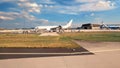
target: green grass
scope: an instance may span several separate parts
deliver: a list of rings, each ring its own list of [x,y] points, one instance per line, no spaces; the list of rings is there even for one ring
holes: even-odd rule
[[[42,48],[76,48],[80,46],[70,40],[64,40],[64,38],[60,36],[55,36],[51,37],[51,36],[42,37],[36,34],[0,34],[0,47],[25,47],[32,48],[30,47],[34,48],[32,47],[37,48],[35,47],[39,48],[37,47]]]
[[[36,34],[0,34],[0,47],[23,47],[32,48],[30,47],[35,48],[76,48],[81,47],[72,41],[72,40],[76,39],[79,40],[94,41],[105,41],[116,42],[120,42],[120,32],[87,32],[89,33],[85,32],[81,32],[79,33],[64,33],[59,36],[55,36],[51,37],[51,36],[42,37]]]
[[[120,32],[83,32],[79,33],[65,33],[61,35],[66,36],[70,38],[71,39],[83,40],[90,41],[103,41],[108,42],[106,41],[113,42],[120,42]]]

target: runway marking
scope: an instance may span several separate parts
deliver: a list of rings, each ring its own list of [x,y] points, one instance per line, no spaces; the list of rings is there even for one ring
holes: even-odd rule
[[[98,50],[94,51],[89,51],[95,53],[105,52],[116,51],[120,51],[120,49],[113,49],[109,50],[100,50],[96,51]]]

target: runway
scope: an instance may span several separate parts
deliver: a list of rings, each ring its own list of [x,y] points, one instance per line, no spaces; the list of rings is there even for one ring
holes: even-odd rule
[[[93,53],[102,52],[116,51],[120,51],[120,42],[104,42],[90,41],[86,41],[74,40],[74,42],[75,42],[79,45],[91,52]]]
[[[38,57],[26,58],[12,59],[8,59],[0,60],[0,68],[120,68],[120,64],[119,66],[120,60],[120,51],[112,51],[110,52],[101,52],[97,53],[94,55],[86,55],[70,56],[65,56],[49,57]]]
[[[120,57],[119,59],[120,55],[120,47],[118,43],[116,42],[112,44],[110,43],[112,42],[99,42],[99,43],[97,42],[95,43],[83,41],[77,41],[77,42],[82,44],[82,46],[91,52],[95,53],[94,54],[84,55],[86,54],[82,55],[84,54],[78,55],[65,55],[67,56],[62,55],[60,56],[42,57],[36,54],[40,54],[38,53],[33,53],[37,55],[35,56],[30,56],[33,54],[28,53],[27,55],[32,57],[25,57],[8,59],[1,59],[0,62],[0,68],[120,68]],[[101,46],[100,44],[106,44],[108,45]],[[21,56],[22,52],[21,54],[20,52],[18,56]],[[98,44],[100,45],[94,46],[97,44]],[[90,45],[91,44],[93,45]],[[87,46],[88,45],[90,46]]]

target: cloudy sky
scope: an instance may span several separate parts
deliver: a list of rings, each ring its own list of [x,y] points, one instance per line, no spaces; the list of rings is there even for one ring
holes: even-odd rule
[[[107,24],[112,24],[110,23],[116,24],[116,23],[120,24],[120,0],[0,0],[0,28],[16,28],[33,27],[43,25],[61,25],[66,24],[70,19],[74,19],[73,20],[74,25],[78,25],[84,23],[101,23],[103,21]]]

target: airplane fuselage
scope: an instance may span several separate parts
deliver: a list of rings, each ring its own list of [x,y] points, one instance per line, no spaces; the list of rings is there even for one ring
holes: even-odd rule
[[[59,28],[60,24],[59,26],[38,26],[34,28],[37,30],[48,30],[49,31],[53,29]],[[66,29],[70,27],[71,27],[72,23],[72,20],[70,20],[69,23],[63,26],[61,26],[62,29]]]

